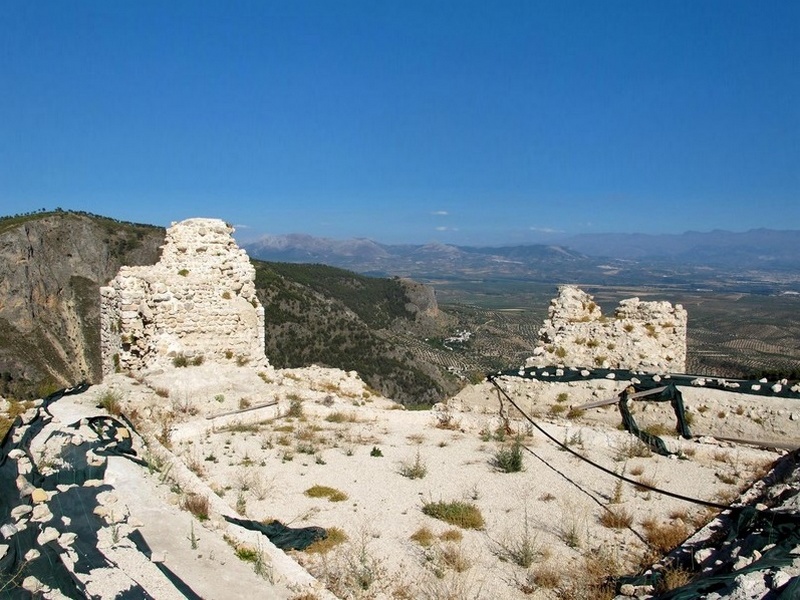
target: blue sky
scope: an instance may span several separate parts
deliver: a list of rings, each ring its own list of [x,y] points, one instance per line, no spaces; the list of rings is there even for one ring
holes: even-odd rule
[[[367,237],[384,242],[486,244],[542,242],[567,234],[602,232],[678,233],[688,230],[800,229],[800,2],[674,1],[347,1],[60,2],[5,0],[0,16],[0,215],[59,207],[160,225],[192,216],[218,216],[236,225],[240,239],[295,232],[335,238]]]

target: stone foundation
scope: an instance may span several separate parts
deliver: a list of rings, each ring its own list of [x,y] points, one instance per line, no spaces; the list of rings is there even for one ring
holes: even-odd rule
[[[230,360],[265,363],[264,310],[255,294],[255,271],[245,251],[239,248],[232,236],[233,228],[220,220],[195,218],[172,224],[167,230],[160,260],[154,266],[123,267],[109,285],[101,288],[101,345],[103,373],[140,371],[181,361]]]

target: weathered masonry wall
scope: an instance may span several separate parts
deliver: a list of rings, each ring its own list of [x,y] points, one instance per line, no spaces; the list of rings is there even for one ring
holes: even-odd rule
[[[686,368],[687,313],[680,304],[673,305],[666,301],[644,302],[635,297],[620,302],[613,317],[604,317],[591,296],[574,286],[561,286],[557,297],[551,301],[548,317],[539,332],[539,340],[533,355],[527,362],[527,366],[543,366],[560,364],[565,366],[615,368],[657,372],[684,373]]]
[[[220,220],[195,218],[172,224],[167,231],[160,261],[153,266],[123,267],[108,286],[101,288],[101,349],[104,374],[118,371],[131,372],[170,364],[180,355],[190,361],[211,360],[266,361],[264,339],[264,311],[255,293],[255,271],[245,251],[239,248],[232,236],[233,228]]]

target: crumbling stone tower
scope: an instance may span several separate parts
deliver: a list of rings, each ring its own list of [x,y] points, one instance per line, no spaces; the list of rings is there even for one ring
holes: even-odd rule
[[[178,356],[189,361],[216,360],[265,363],[264,310],[255,294],[255,271],[245,251],[239,248],[232,236],[233,228],[221,220],[196,218],[172,224],[167,230],[160,261],[152,266],[122,267],[116,277],[101,289],[101,354],[104,375],[116,371],[133,372],[171,364]]]
[[[528,366],[560,365],[575,367],[629,369],[650,372],[684,373],[686,368],[687,312],[680,304],[673,305],[665,301],[645,302],[636,297],[620,301],[613,317],[605,317],[591,296],[575,286],[561,286],[557,297],[551,301],[548,316],[539,332],[539,339],[533,355],[527,362]]]

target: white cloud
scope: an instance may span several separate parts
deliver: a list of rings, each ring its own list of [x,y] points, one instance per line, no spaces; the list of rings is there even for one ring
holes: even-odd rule
[[[438,231],[458,231],[459,229],[455,227],[439,226],[438,225],[435,229]]]
[[[434,211],[430,214],[437,216],[448,216],[449,214],[449,212],[444,210],[436,210],[438,211]]]
[[[529,230],[539,233],[550,234],[559,233],[563,233],[565,231],[551,228],[546,228],[536,227],[530,226]]]

